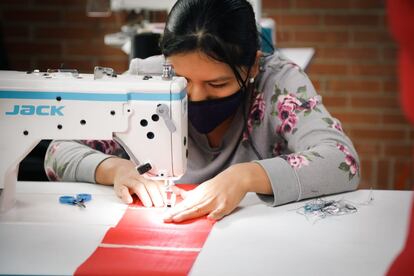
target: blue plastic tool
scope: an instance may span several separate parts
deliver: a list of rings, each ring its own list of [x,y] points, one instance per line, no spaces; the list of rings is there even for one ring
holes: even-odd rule
[[[77,194],[75,198],[75,196],[60,196],[59,198],[59,202],[62,204],[76,205],[83,208],[86,208],[86,206],[84,203],[91,200],[92,198],[91,194]]]

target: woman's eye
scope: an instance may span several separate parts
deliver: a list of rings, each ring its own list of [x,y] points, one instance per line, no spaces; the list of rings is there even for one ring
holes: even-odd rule
[[[209,85],[214,88],[221,88],[227,85],[225,84],[227,83],[214,84],[216,83],[210,83]]]

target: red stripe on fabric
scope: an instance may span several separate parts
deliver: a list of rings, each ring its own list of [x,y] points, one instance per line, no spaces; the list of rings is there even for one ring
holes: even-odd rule
[[[115,244],[115,248],[107,247],[98,247],[92,255],[76,270],[75,275],[187,275],[199,252],[185,251],[188,249],[193,249],[202,248],[215,222],[204,217],[191,220],[176,224],[163,222],[163,216],[166,209],[156,208],[140,208],[128,208],[116,227],[110,228],[103,239],[102,243],[110,246]],[[179,186],[187,190],[195,187],[195,185]],[[118,248],[124,246],[137,246],[138,248]],[[154,249],[141,249],[148,246],[158,247]],[[129,207],[136,207],[139,205],[135,202]],[[166,248],[166,250],[156,250],[160,248]],[[175,247],[178,250],[168,250]]]
[[[155,208],[146,208],[132,209],[128,208],[124,215],[118,223],[117,227],[138,227],[143,228],[147,225],[152,229],[156,228],[177,230],[180,229],[184,230],[201,229],[206,226],[210,226],[213,222],[205,217],[194,219],[188,220],[181,223],[165,223],[163,220],[165,209]]]
[[[75,275],[144,275],[148,276],[177,275],[186,275],[189,273],[194,261],[199,253],[195,252],[185,252],[149,250],[134,249],[114,248],[104,248],[98,247],[91,257],[76,270]]]
[[[128,228],[111,228],[107,233],[102,242],[103,243],[113,244],[134,245],[156,246],[171,247],[193,247],[200,248],[204,245],[204,240],[210,231],[196,231],[163,229],[158,229],[154,230],[150,229],[144,229],[140,228],[139,230]]]
[[[162,218],[165,210],[150,208],[152,209],[143,208],[141,209],[128,209],[116,227],[109,230],[107,234],[103,239],[103,243],[126,244],[130,245],[137,244],[157,246],[178,247],[203,247],[205,237],[209,234],[214,222],[205,218],[194,219],[180,223],[164,223]],[[128,239],[125,239],[125,235],[128,235]],[[134,231],[134,229],[139,229],[139,231]]]

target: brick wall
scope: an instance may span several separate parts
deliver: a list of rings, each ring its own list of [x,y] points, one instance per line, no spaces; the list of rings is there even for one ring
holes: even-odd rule
[[[263,15],[274,18],[277,23],[277,39],[278,47],[313,47],[317,51],[307,71],[317,89],[322,95],[325,104],[332,114],[341,120],[345,130],[354,142],[361,158],[362,176],[361,188],[407,189],[412,187],[413,180],[412,163],[414,130],[406,121],[399,108],[395,60],[396,48],[387,31],[386,15],[383,1],[377,0],[263,0]],[[76,68],[83,72],[90,72],[94,65],[109,66],[119,72],[126,71],[128,64],[128,57],[119,49],[114,49],[103,44],[103,34],[117,32],[125,21],[126,13],[117,13],[108,18],[87,18],[85,12],[86,0],[1,0],[0,5],[0,16],[3,30],[4,42],[10,69],[19,70],[57,68],[63,63],[66,68]]]

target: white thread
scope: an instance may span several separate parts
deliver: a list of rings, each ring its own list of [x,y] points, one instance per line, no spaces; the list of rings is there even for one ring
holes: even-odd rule
[[[193,252],[200,252],[202,248],[189,248],[169,247],[158,246],[140,245],[132,245],[114,244],[102,243],[98,246],[100,247],[107,248],[123,248],[134,249],[151,250],[170,251],[174,251]]]

